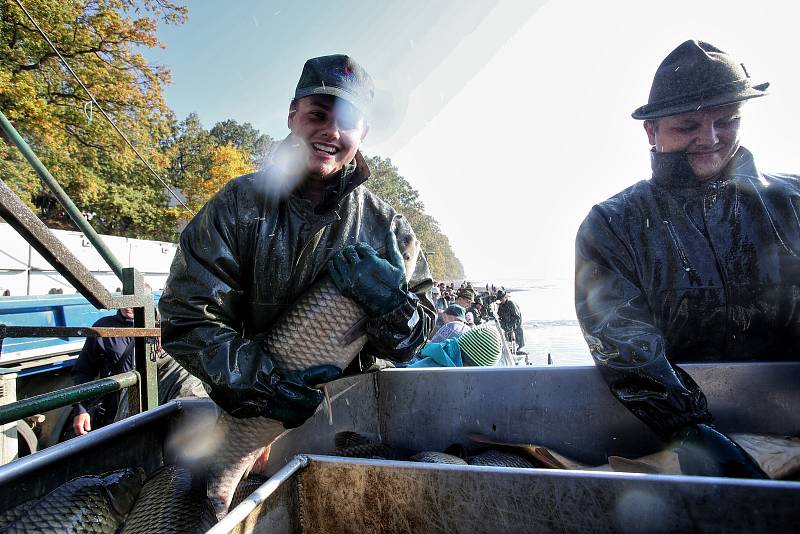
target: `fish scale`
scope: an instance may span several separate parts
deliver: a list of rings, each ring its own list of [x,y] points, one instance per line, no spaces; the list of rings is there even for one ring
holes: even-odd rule
[[[203,489],[198,487],[191,470],[178,466],[170,465],[159,469],[146,481],[134,506],[124,524],[121,534],[146,534],[155,533],[188,534],[196,531],[203,508]]]
[[[26,503],[18,507],[24,512],[15,514],[17,519],[3,530],[4,534],[44,534],[69,533],[114,534],[133,505],[136,495],[141,487],[141,476],[130,469],[125,469],[102,476],[85,476],[74,479],[58,487],[34,503]]]
[[[459,457],[446,453],[435,451],[422,451],[410,457],[411,460],[424,463],[448,464],[453,465],[467,465],[467,461]]]
[[[525,468],[535,468],[536,466],[533,462],[526,458],[516,454],[509,452],[497,450],[489,450],[470,457],[467,461],[469,465],[484,466],[506,467]]]

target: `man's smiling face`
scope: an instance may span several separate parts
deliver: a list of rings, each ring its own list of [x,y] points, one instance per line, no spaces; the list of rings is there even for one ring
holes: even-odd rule
[[[685,151],[696,176],[704,181],[719,174],[730,161],[739,147],[739,131],[741,112],[741,102],[719,107],[646,121],[644,125],[650,143],[659,152],[670,152]]]
[[[324,180],[334,175],[353,160],[368,129],[363,114],[345,100],[329,95],[315,95],[299,99],[289,111],[288,125],[294,137],[303,142],[307,154],[306,158],[305,173],[308,178]]]

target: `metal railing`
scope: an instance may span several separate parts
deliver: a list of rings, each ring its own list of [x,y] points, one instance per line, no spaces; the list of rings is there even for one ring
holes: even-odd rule
[[[155,308],[152,296],[145,288],[143,276],[134,268],[124,268],[114,255],[19,133],[0,110],[0,131],[23,155],[75,223],[122,282],[123,295],[112,295],[94,276],[0,178],[0,216],[11,226],[48,262],[92,304],[99,309],[134,308],[134,327],[113,332],[103,331],[108,329],[83,327],[24,327],[5,325],[0,330],[0,340],[13,334],[29,337],[45,337],[53,335],[54,330],[74,336],[87,337],[113,334],[134,338],[134,352],[135,368],[140,378],[133,380],[127,373],[123,375],[126,387],[112,380],[115,390],[139,384],[139,395],[131,395],[139,404],[131,413],[158,406],[157,373],[155,356],[145,339],[159,334],[155,326]],[[0,418],[5,421],[12,414],[27,413],[30,406],[47,406],[51,409],[74,403],[78,397],[83,399],[98,396],[97,388],[113,387],[109,378],[40,395],[32,405],[32,399],[14,402],[0,408]]]
[[[140,382],[139,375],[135,370],[127,372],[28,398],[0,407],[0,425],[2,425],[51,410],[115,392],[126,388],[135,386]],[[136,395],[129,395],[129,403],[138,405],[139,401]]]

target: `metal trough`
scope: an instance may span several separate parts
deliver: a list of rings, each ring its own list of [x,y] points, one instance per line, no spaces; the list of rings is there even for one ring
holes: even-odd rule
[[[297,456],[289,466],[245,500],[208,533],[299,533],[308,534],[409,532],[430,533],[627,532],[776,532],[794,529],[800,519],[800,509],[797,505],[800,483],[752,481],[678,476],[664,476],[444,465],[352,459],[321,456]]]
[[[308,456],[331,453],[336,431],[350,430],[381,438],[387,444],[412,450],[441,450],[455,442],[472,448],[466,433],[480,432],[500,441],[537,443],[590,465],[604,464],[608,455],[635,457],[653,452],[662,446],[653,434],[614,400],[595,368],[393,369],[332,383],[333,425],[324,411],[315,415],[308,423],[283,435],[273,446],[266,474],[280,473],[229,514],[216,531],[267,532],[374,532],[669,531],[749,531],[795,530],[800,518],[800,483],[604,473],[449,466]],[[143,467],[147,473],[175,460],[168,439],[176,426],[193,426],[194,417],[217,409],[210,401],[186,400],[173,402],[4,466],[0,468],[0,507],[4,509],[42,495],[74,477],[124,467]],[[800,435],[800,363],[749,364],[684,366],[703,388],[721,430]]]

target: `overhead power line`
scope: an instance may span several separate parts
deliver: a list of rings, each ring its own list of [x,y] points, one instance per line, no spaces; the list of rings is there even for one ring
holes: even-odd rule
[[[114,129],[159,182],[163,185],[176,201],[182,205],[193,217],[195,214],[177,194],[153,168],[144,158],[127,137],[120,129],[97,101],[78,75],[74,71],[66,60],[55,46],[48,36],[22,4],[20,0],[15,0],[15,2],[42,36],[70,73],[89,97],[91,102],[101,113],[108,121]]]

